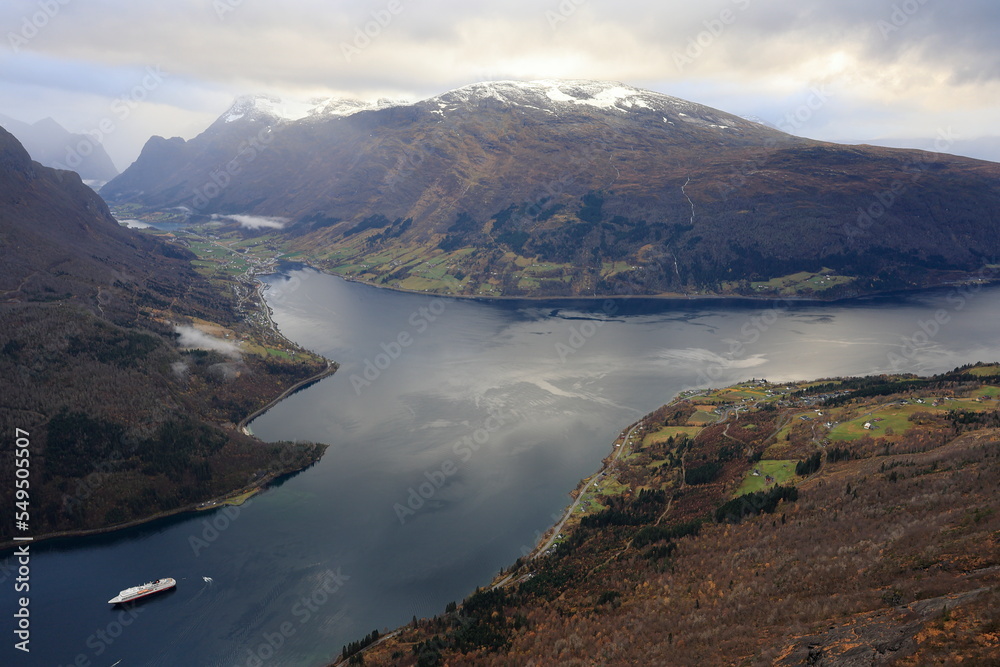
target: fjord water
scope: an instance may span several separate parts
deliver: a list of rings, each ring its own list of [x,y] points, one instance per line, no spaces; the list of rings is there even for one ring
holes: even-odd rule
[[[708,301],[609,300],[476,302],[378,290],[296,266],[267,278],[274,319],[288,337],[343,364],[337,374],[285,400],[252,423],[254,433],[266,440],[312,440],[331,444],[320,463],[264,492],[243,508],[177,517],[116,534],[34,545],[31,562],[31,654],[16,652],[9,632],[1,664],[60,665],[224,665],[322,665],[336,657],[344,643],[442,610],[447,602],[461,599],[529,549],[569,501],[568,491],[597,468],[620,430],[683,390],[763,377],[773,381],[892,371],[933,373],[973,361],[1000,359],[1000,288],[959,288],[833,304]],[[178,580],[177,589],[126,611],[111,608],[105,601],[125,587],[168,575]],[[11,627],[16,560],[5,558],[3,613]]]

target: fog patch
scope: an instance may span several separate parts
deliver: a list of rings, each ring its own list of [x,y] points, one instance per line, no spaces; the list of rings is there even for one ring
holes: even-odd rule
[[[175,330],[179,337],[178,342],[180,347],[185,348],[215,351],[235,359],[240,359],[241,355],[238,345],[232,342],[210,335],[191,326],[176,325]]]
[[[190,372],[190,368],[186,362],[182,361],[178,361],[171,364],[170,369],[178,380],[185,380],[188,376]]]
[[[135,229],[148,229],[153,228],[153,225],[139,220],[133,219],[124,219],[118,221],[120,225],[130,228]]]
[[[241,360],[236,362],[226,362],[214,364],[208,367],[207,371],[210,376],[225,381],[233,381],[249,369]]]
[[[228,215],[212,214],[212,220],[230,220],[236,222],[242,227],[255,230],[257,229],[270,228],[279,229],[283,228],[290,219],[280,217],[242,215]]]

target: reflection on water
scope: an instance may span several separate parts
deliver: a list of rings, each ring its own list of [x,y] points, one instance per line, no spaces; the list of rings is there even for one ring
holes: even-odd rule
[[[34,599],[41,664],[68,664],[80,653],[92,660],[128,658],[134,664],[246,665],[286,622],[296,631],[275,647],[267,665],[318,665],[335,657],[343,644],[418,616],[439,613],[448,601],[460,599],[530,548],[569,500],[568,491],[598,467],[614,436],[625,426],[688,388],[724,385],[750,377],[784,380],[893,371],[931,373],[980,359],[1000,359],[1000,290],[991,288],[965,294],[962,308],[951,290],[908,298],[871,299],[845,304],[752,303],[728,300],[669,302],[644,299],[546,302],[532,301],[477,302],[384,291],[300,269],[269,277],[268,299],[280,328],[292,339],[343,364],[337,374],[293,396],[252,423],[260,438],[323,441],[331,445],[323,461],[255,499],[239,516],[222,522],[220,512],[178,519],[119,535],[40,548],[33,561],[40,573]],[[162,576],[178,578],[177,594],[149,605],[100,657],[87,645],[88,637],[114,619],[101,603],[121,588]],[[930,336],[925,330],[940,309],[950,317]],[[306,614],[313,596],[324,601]]]

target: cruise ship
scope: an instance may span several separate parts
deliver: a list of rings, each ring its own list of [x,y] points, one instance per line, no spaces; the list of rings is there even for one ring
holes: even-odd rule
[[[176,586],[176,581],[172,578],[164,578],[123,590],[108,602],[114,604],[129,602],[149,595],[168,590]]]

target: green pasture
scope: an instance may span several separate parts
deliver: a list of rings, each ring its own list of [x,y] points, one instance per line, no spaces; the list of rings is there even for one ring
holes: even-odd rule
[[[835,275],[831,269],[824,268],[817,272],[801,272],[781,277],[773,278],[767,281],[759,281],[751,283],[752,289],[760,291],[775,291],[785,294],[794,294],[808,290],[816,292],[823,291],[839,285],[847,284],[853,281],[855,277]]]
[[[716,422],[719,417],[712,413],[701,411],[700,410],[696,412],[688,419],[689,423],[696,424],[708,424]]]
[[[686,435],[690,438],[694,438],[701,432],[702,428],[693,426],[667,426],[654,433],[647,434],[643,439],[642,446],[646,447],[659,444],[665,442],[672,437],[676,438],[680,435]]]
[[[762,460],[751,467],[734,497],[738,497],[752,492],[759,491],[775,484],[779,485],[787,482],[795,477],[795,468],[797,461],[793,460]],[[771,485],[765,481],[768,474],[775,479]],[[760,471],[760,476],[753,475],[753,470]]]

